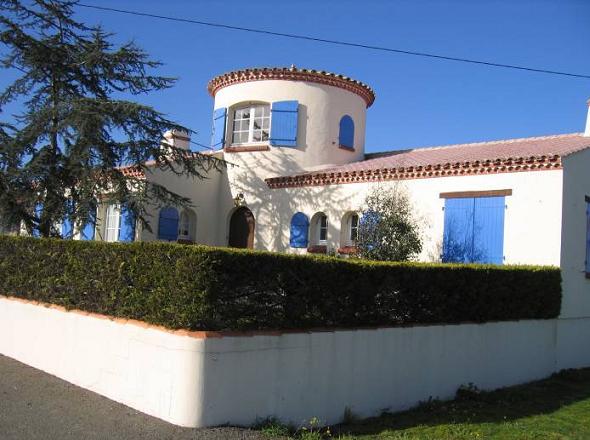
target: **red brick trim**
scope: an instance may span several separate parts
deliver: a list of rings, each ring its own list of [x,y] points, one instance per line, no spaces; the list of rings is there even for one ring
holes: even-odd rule
[[[230,72],[213,78],[208,84],[208,92],[214,97],[217,92],[223,88],[234,84],[257,81],[268,80],[277,80],[300,81],[311,82],[333,86],[352,92],[362,97],[365,101],[367,107],[371,106],[375,99],[375,95],[372,89],[367,85],[361,82],[342,75],[310,69],[301,69],[293,67],[289,68],[258,68],[248,69]]]
[[[246,152],[266,151],[270,150],[270,148],[268,144],[261,144],[257,145],[231,146],[225,147],[225,152],[231,153]]]
[[[271,189],[294,187],[317,186],[366,182],[373,182],[430,178],[493,174],[553,170],[563,169],[560,156],[556,155],[549,157],[544,156],[528,158],[502,159],[449,164],[444,164],[378,169],[343,171],[328,171],[297,175],[271,178],[264,180]]]

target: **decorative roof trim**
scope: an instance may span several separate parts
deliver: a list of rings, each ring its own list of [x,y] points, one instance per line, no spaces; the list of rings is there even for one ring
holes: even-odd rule
[[[279,177],[264,179],[269,188],[273,189],[294,187],[319,186],[354,183],[399,180],[477,175],[553,170],[563,169],[560,155],[523,158],[514,158],[433,165],[375,169],[349,171],[319,172],[290,176]]]
[[[119,169],[123,175],[127,177],[131,177],[139,179],[145,179],[146,177],[144,170],[142,168],[138,166],[126,166],[119,168]]]
[[[212,79],[208,84],[208,91],[213,98],[219,90],[225,87],[235,84],[255,81],[270,80],[277,80],[300,81],[311,82],[333,86],[352,92],[362,97],[365,101],[367,107],[371,106],[375,99],[375,93],[368,85],[343,75],[310,69],[298,68],[292,66],[289,68],[285,67],[281,68],[256,68],[233,71],[218,76]]]

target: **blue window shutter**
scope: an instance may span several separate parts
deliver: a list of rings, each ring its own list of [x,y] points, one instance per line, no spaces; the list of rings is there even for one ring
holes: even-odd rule
[[[474,242],[472,258],[471,262],[494,264],[503,264],[504,236],[505,197],[477,197],[474,201],[474,219],[473,226]]]
[[[71,220],[69,217],[65,217],[62,222],[61,233],[63,239],[71,239],[73,235],[73,225]]]
[[[585,271],[587,275],[590,274],[590,202],[589,200],[586,204],[586,254]]]
[[[339,131],[339,146],[352,149],[354,148],[354,123],[351,117],[346,115],[341,118],[340,122]]]
[[[274,146],[297,147],[298,115],[298,101],[279,101],[272,103],[271,111],[271,121],[270,144]]]
[[[178,233],[179,214],[176,208],[170,207],[165,208],[161,209],[159,217],[158,234],[158,239],[162,240],[177,241]]]
[[[96,208],[91,212],[89,212],[89,218],[87,222],[83,226],[80,232],[80,240],[94,240],[95,236],[96,222]]]
[[[135,226],[136,220],[134,215],[132,211],[127,207],[124,204],[121,208],[121,212],[119,234],[119,242],[130,242],[134,241],[135,237]]]
[[[35,206],[35,216],[38,218],[40,218],[43,212],[43,204],[41,203],[37,203]],[[33,238],[34,237],[38,238],[40,237],[40,233],[38,228],[37,228],[32,231]]]
[[[225,144],[225,132],[227,112],[227,108],[219,108],[214,110],[213,120],[212,135],[211,148],[223,148]]]
[[[308,244],[309,222],[308,217],[304,214],[300,212],[294,214],[291,220],[290,231],[290,246],[294,248],[306,248]]]
[[[443,254],[442,258],[443,262],[467,263],[472,261],[474,238],[473,232],[474,210],[474,198],[453,198],[445,200],[444,221],[443,246]]]

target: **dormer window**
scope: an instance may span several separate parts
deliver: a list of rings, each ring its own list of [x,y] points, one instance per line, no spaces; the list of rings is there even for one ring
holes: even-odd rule
[[[270,106],[267,104],[258,104],[245,107],[239,108],[234,111],[233,118],[232,145],[252,144],[268,142],[270,129]]]

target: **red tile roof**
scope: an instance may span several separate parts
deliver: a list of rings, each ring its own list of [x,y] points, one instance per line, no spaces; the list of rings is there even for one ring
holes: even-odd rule
[[[541,170],[561,168],[561,158],[573,153],[590,147],[590,138],[578,133],[454,145],[367,154],[365,160],[325,169],[296,175],[271,178],[265,181],[272,188],[299,186],[308,186],[386,180],[420,178]]]
[[[365,100],[367,108],[371,106],[375,99],[375,93],[369,86],[359,81],[346,76],[329,72],[310,69],[292,67],[267,67],[246,69],[229,72],[218,76],[212,79],[208,84],[208,90],[212,97],[221,89],[230,85],[247,82],[267,80],[278,80],[301,81],[311,82],[329,85],[341,88],[357,94]]]

